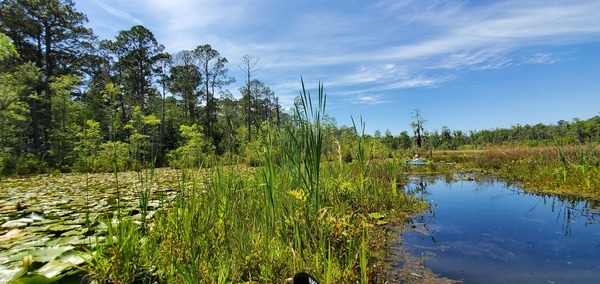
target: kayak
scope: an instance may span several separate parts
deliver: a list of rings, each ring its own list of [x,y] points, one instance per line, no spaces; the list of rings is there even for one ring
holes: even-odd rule
[[[406,164],[409,165],[427,165],[427,162],[423,161],[407,161]]]

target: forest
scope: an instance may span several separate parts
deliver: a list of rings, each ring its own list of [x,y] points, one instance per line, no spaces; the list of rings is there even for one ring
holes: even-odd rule
[[[0,103],[0,167],[3,175],[52,172],[87,171],[112,171],[112,160],[118,160],[119,170],[132,169],[151,162],[156,166],[177,166],[184,152],[199,148],[205,164],[233,158],[252,164],[252,143],[260,139],[260,132],[267,124],[279,127],[290,122],[292,108],[284,109],[273,91],[254,76],[260,59],[248,55],[236,60],[247,76],[243,78],[233,78],[228,72],[229,61],[207,43],[200,43],[195,49],[169,54],[149,29],[142,26],[134,26],[117,34],[114,39],[100,40],[86,26],[87,16],[78,12],[74,1],[46,1],[47,5],[39,5],[37,1],[3,1],[0,18],[1,78],[2,97]],[[376,131],[371,139],[391,150],[409,149],[424,140],[426,147],[437,149],[480,149],[486,146],[513,143],[536,145],[558,140],[566,142],[598,141],[600,136],[600,117],[584,120],[560,121],[555,125],[518,125],[511,128],[463,132],[446,127],[428,132],[423,126],[419,131],[395,133]],[[328,130],[341,144],[344,136],[352,135],[351,127],[335,125],[335,118],[327,118]],[[237,91],[226,88],[237,80],[246,82]],[[417,121],[425,122],[424,115],[418,113]]]

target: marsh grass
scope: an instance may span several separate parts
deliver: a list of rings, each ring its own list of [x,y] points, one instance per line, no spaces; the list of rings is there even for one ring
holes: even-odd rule
[[[138,199],[138,204],[140,211],[140,223],[142,224],[142,228],[145,229],[146,227],[146,218],[147,220],[149,202],[151,197],[151,190],[155,180],[155,158],[152,163],[147,167],[137,172],[138,182],[136,188]]]
[[[409,212],[423,209],[424,203],[398,190],[403,161],[397,160],[372,159],[364,135],[364,124],[362,120],[359,138],[355,142],[362,153],[355,163],[324,162],[322,158],[324,136],[322,121],[325,116],[326,97],[320,83],[315,102],[303,84],[293,123],[285,128],[267,126],[260,129],[264,144],[255,148],[256,156],[261,158],[260,167],[254,168],[243,166],[217,164],[207,169],[197,166],[180,168],[178,181],[179,195],[168,207],[156,213],[153,222],[143,230],[118,214],[117,221],[108,226],[107,235],[109,241],[100,246],[101,251],[93,266],[98,280],[131,283],[143,279],[156,279],[168,283],[281,283],[299,271],[308,271],[325,283],[369,283],[374,281],[378,270],[384,269],[377,260],[385,244],[385,230],[379,225],[386,223],[376,216],[403,217]],[[139,176],[143,183],[140,194],[140,207],[144,206],[150,182],[155,176],[152,169]],[[194,165],[199,163],[188,162],[183,164]]]
[[[600,192],[600,146],[592,144],[567,145],[558,143],[551,147],[540,147],[534,148],[528,147],[494,148],[486,149],[482,155],[474,158],[474,163],[476,167],[485,172],[497,174],[506,179],[521,182],[525,189],[538,192],[558,194],[589,198],[599,200]]]

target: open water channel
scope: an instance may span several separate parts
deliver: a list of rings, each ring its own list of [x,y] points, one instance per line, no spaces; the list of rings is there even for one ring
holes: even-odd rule
[[[421,259],[425,266],[440,276],[469,283],[600,283],[600,204],[583,200],[573,200],[552,196],[542,196],[528,193],[513,185],[508,185],[491,178],[465,177],[450,181],[439,177],[421,177],[413,176],[407,189],[421,196],[431,204],[431,210],[415,218],[402,234],[404,250]]]

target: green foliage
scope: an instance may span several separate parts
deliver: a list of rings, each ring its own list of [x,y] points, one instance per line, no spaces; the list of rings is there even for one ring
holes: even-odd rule
[[[49,157],[53,164],[65,170],[68,166],[73,164],[75,159],[74,148],[76,148],[78,128],[74,126],[82,121],[81,112],[81,105],[71,99],[72,93],[80,82],[79,78],[75,76],[66,75],[64,76],[53,77],[50,83],[50,87],[54,95],[52,98],[53,127],[50,131],[51,135],[50,139],[51,149],[48,151]],[[100,129],[97,129],[97,135],[100,135]]]
[[[114,53],[118,60],[117,64],[119,75],[126,79],[122,83],[121,89],[128,95],[120,98],[123,102],[121,106],[125,108],[126,118],[134,116],[135,107],[140,107],[143,112],[147,113],[149,109],[149,104],[151,97],[157,95],[152,83],[153,76],[156,72],[155,65],[161,58],[164,47],[158,43],[152,32],[142,25],[137,25],[128,30],[120,31],[116,38],[116,41],[109,43],[110,51]]]
[[[14,63],[19,56],[11,40],[4,34],[0,32],[0,94],[0,115],[4,115],[6,112],[10,112],[10,108],[12,104],[17,103],[19,99],[28,97],[34,90],[40,78],[40,70],[33,63],[17,64]]]
[[[19,57],[19,55],[11,39],[5,34],[1,32],[0,33],[0,61],[7,59],[9,59],[15,57]]]
[[[76,142],[75,151],[77,154],[77,158],[74,166],[76,171],[95,171],[100,170],[97,164],[99,155],[98,153],[102,140],[100,132],[99,122],[91,120],[86,120],[83,126],[77,134],[78,142]]]
[[[569,145],[557,144],[552,147],[531,148],[523,147],[488,149],[480,156],[473,159],[475,166],[486,172],[497,174],[507,179],[518,181],[522,183],[525,189],[537,192],[560,194],[597,199],[600,194],[600,179],[597,179],[600,175],[600,150],[598,146],[590,143],[586,144]]]
[[[20,175],[24,175],[48,172],[50,170],[46,162],[40,162],[39,158],[35,155],[31,153],[28,153],[23,155],[13,155],[6,157],[2,158],[3,162],[2,174],[6,175],[15,174]]]
[[[264,143],[262,137],[265,135],[256,135],[254,139],[250,142],[244,143],[243,152],[243,156],[245,157],[245,161],[246,165],[254,167],[263,166],[264,159],[263,147]]]
[[[394,189],[398,182],[398,165],[385,162],[365,153],[370,170],[366,170],[355,163],[334,165],[321,159],[325,137],[322,124],[325,102],[324,94],[320,85],[318,106],[313,109],[309,93],[304,90],[294,121],[283,131],[269,124],[259,130],[261,143],[254,145],[261,167],[229,166],[218,165],[207,169],[200,168],[207,144],[200,128],[195,125],[181,127],[181,135],[187,142],[172,153],[195,161],[181,161],[183,167],[179,175],[179,195],[168,208],[155,214],[154,224],[147,230],[124,230],[122,236],[111,233],[118,242],[102,247],[102,254],[93,265],[97,281],[120,282],[140,281],[148,267],[154,267],[153,277],[165,282],[186,283],[260,282],[265,283],[279,282],[299,271],[309,271],[327,283],[365,282],[373,278],[378,269],[383,269],[375,260],[384,243],[385,232],[377,227],[385,216],[404,216],[405,212],[421,208],[417,200]]]
[[[409,124],[413,130],[414,136],[414,140],[417,148],[421,148],[423,146],[424,132],[424,124],[426,121],[422,116],[421,112],[419,109],[415,109],[411,112],[413,121]]]
[[[20,102],[15,102],[6,109],[0,112],[0,160],[5,161],[0,164],[0,172],[4,174],[14,173],[15,168],[14,167],[18,162],[19,159],[18,154],[24,147],[22,142],[26,136],[27,124],[27,108],[25,104]]]
[[[136,106],[133,112],[132,119],[125,125],[124,129],[131,131],[129,138],[130,152],[132,159],[134,162],[134,168],[138,170],[143,166],[152,161],[152,155],[157,155],[153,151],[153,144],[151,140],[152,134],[157,132],[157,125],[159,125],[161,121],[153,114],[147,115],[143,115],[141,106]]]
[[[260,166],[264,166],[266,161],[265,160],[266,150],[265,145],[269,145],[269,150],[274,158],[275,162],[279,162],[280,158],[279,149],[280,149],[279,142],[273,137],[280,137],[281,133],[280,134],[281,129],[273,128],[269,124],[265,124],[260,127],[253,140],[249,142],[243,143],[242,152],[246,165],[254,167]]]
[[[320,177],[320,172],[322,153],[322,145],[323,139],[321,122],[325,115],[326,97],[323,89],[323,85],[319,83],[318,94],[318,105],[314,108],[310,92],[306,91],[302,80],[302,91],[300,97],[300,103],[295,105],[295,122],[298,126],[293,130],[287,132],[292,135],[291,140],[297,143],[287,155],[291,157],[295,157],[301,154],[301,161],[292,161],[298,164],[303,171],[299,173],[304,186],[305,193],[312,201],[314,209],[318,210],[321,206]],[[301,152],[297,154],[292,152],[300,150]],[[307,214],[309,218],[311,214]]]
[[[98,157],[94,163],[96,166],[98,171],[109,172],[113,171],[114,167],[118,170],[127,170],[132,168],[133,161],[129,153],[130,145],[124,142],[118,141],[108,141],[100,144],[100,149],[98,152]]]
[[[143,256],[143,254],[146,250],[143,241],[141,232],[138,227],[130,220],[107,219],[103,221],[107,236],[103,242],[97,242],[95,252],[91,254],[92,258],[87,262],[94,268],[86,278],[90,280],[94,280],[98,283],[105,283],[109,279],[119,279],[121,283],[134,283],[137,281],[156,281],[157,279],[150,274],[150,269],[139,263]]]
[[[202,74],[195,64],[195,58],[192,51],[182,51],[175,55],[174,61],[176,65],[170,68],[170,80],[168,80],[168,89],[174,94],[181,96],[182,100],[182,106],[188,117],[188,122],[192,123],[197,119],[196,108],[200,94],[198,90],[202,79]]]
[[[206,139],[199,126],[195,124],[190,126],[184,125],[180,125],[180,133],[186,143],[170,153],[171,166],[179,168],[184,167],[200,167],[205,165],[206,159],[214,152],[214,148]]]
[[[83,171],[82,160],[75,148],[76,126],[89,119],[99,122],[102,140],[121,141],[129,144],[133,162],[132,167],[138,170],[156,159],[158,166],[170,165],[165,154],[186,144],[180,133],[180,125],[200,124],[206,141],[214,148],[206,158],[215,161],[235,157],[252,165],[262,165],[259,148],[266,142],[262,129],[264,125],[276,126],[280,129],[289,122],[293,112],[285,112],[271,88],[251,75],[257,70],[258,59],[246,54],[241,60],[247,81],[239,90],[243,97],[238,100],[225,87],[236,79],[227,74],[228,60],[209,44],[200,44],[193,50],[182,51],[172,55],[164,53],[164,47],[146,27],[138,25],[119,32],[114,39],[92,44],[92,31],[84,27],[86,16],[76,11],[72,0],[52,0],[41,6],[36,1],[2,1],[0,20],[5,34],[0,34],[0,145],[4,161],[17,160],[13,155],[33,154],[53,168],[68,171],[72,167]],[[487,146],[509,145],[546,146],[556,143],[584,143],[600,141],[600,116],[584,120],[560,121],[555,125],[517,125],[510,128],[464,132],[443,127],[440,131],[425,132],[423,114],[416,108],[411,114],[414,139],[405,130],[396,136],[389,131],[376,133],[375,137],[364,136],[366,153],[377,158],[392,158],[395,150],[427,146],[430,150],[483,149]],[[347,162],[359,160],[359,146],[352,142],[357,136],[345,126],[336,127],[331,117],[322,117],[323,137],[321,148],[325,160]],[[281,156],[276,152],[275,163]]]

